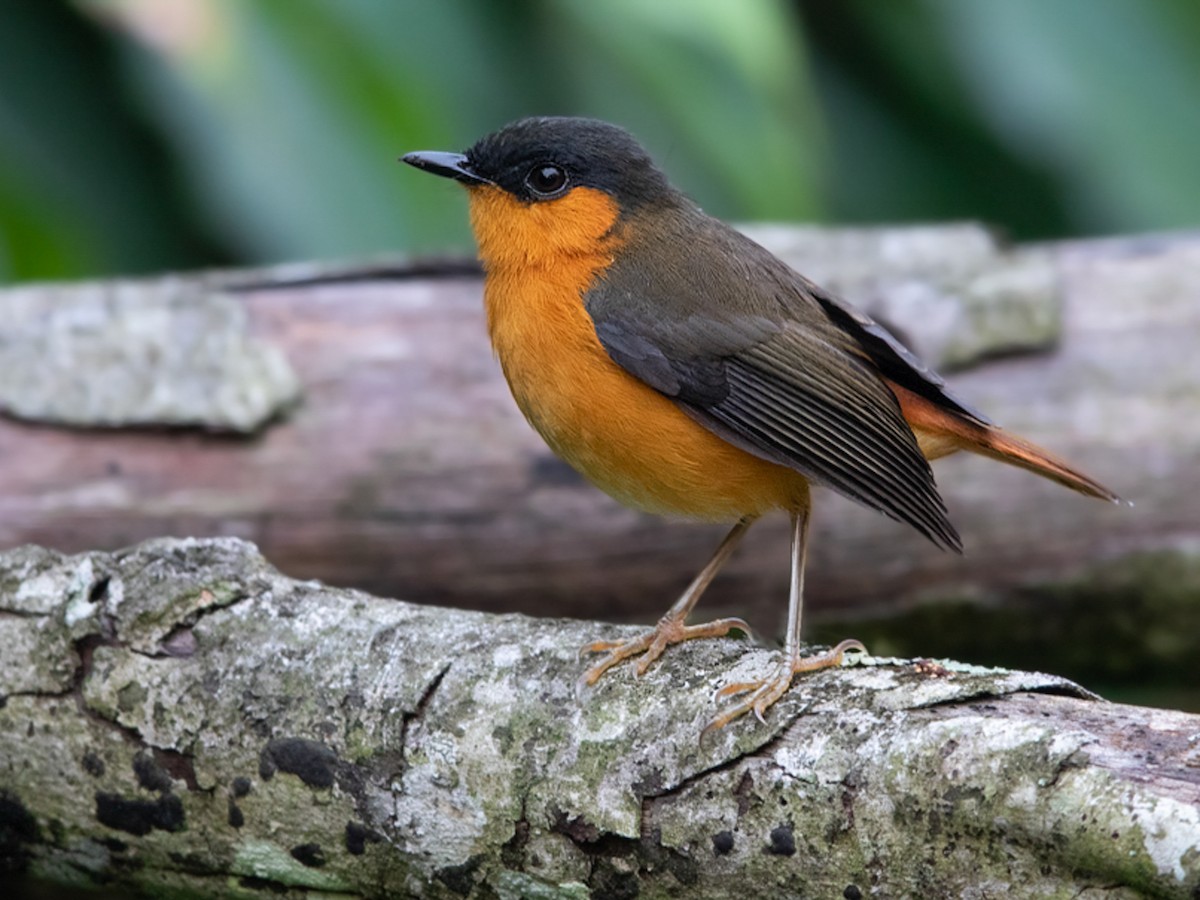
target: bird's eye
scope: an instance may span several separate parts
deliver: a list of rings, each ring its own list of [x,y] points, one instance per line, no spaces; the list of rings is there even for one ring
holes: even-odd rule
[[[560,166],[552,164],[539,164],[531,169],[526,177],[525,182],[532,192],[540,196],[549,196],[561,193],[568,183],[568,177],[566,171]]]

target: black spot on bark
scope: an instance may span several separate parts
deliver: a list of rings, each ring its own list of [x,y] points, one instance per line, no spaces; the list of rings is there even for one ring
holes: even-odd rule
[[[862,900],[863,895],[861,890],[855,884],[850,884],[844,889],[843,894],[844,900]]]
[[[444,867],[435,871],[435,878],[453,892],[461,896],[469,896],[475,885],[474,875],[481,865],[484,859],[484,855],[480,854],[471,857],[462,865]]]
[[[290,851],[290,855],[307,867],[320,868],[326,864],[326,858],[320,845],[316,843],[307,843],[293,847]]]
[[[345,839],[347,851],[353,855],[362,855],[365,851],[366,842],[377,843],[383,841],[383,836],[378,832],[360,823],[349,821],[346,826]]]
[[[733,833],[729,830],[725,830],[712,835],[712,842],[715,855],[723,855],[727,854],[733,850],[735,842]]]
[[[767,848],[768,852],[775,855],[793,856],[796,852],[796,847],[792,825],[781,825],[770,831],[770,842]]]
[[[319,788],[331,788],[334,782],[337,756],[333,750],[321,742],[302,738],[280,738],[269,741],[260,754],[259,773],[263,780],[268,780],[278,771],[296,775],[309,786]]]
[[[110,581],[110,577],[102,577],[91,586],[88,599],[90,603],[94,604],[99,603],[107,597]]]
[[[232,828],[240,829],[245,823],[245,819],[244,814],[235,802],[234,798],[230,797],[228,800],[228,823]]]
[[[28,865],[29,855],[26,845],[35,843],[39,837],[39,829],[35,818],[22,803],[16,794],[0,788],[0,875],[18,874],[24,871]]]
[[[154,829],[175,832],[181,830],[186,820],[181,800],[173,794],[166,794],[153,801],[139,799],[129,800],[112,793],[96,792],[96,820],[109,827],[139,836],[144,836]]]
[[[169,791],[172,786],[172,780],[166,771],[158,765],[150,754],[145,752],[139,752],[133,757],[132,767],[140,787],[147,790],[161,793]]]
[[[242,798],[249,794],[252,788],[252,783],[250,779],[242,776],[234,778],[231,786],[234,798]]]
[[[89,750],[84,753],[81,763],[85,771],[90,775],[97,778],[102,777],[106,771],[106,767],[102,758],[93,751]]]

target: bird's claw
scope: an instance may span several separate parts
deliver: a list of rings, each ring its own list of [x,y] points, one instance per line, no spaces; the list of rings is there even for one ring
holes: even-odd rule
[[[607,654],[584,672],[579,682],[584,688],[594,685],[599,678],[612,667],[638,654],[642,655],[635,668],[635,674],[642,677],[670,645],[696,639],[723,636],[734,630],[740,631],[749,636],[752,632],[749,625],[741,618],[728,618],[697,625],[685,625],[681,619],[670,615],[662,617],[654,629],[628,641],[597,641],[584,645],[579,652],[579,658],[592,653],[602,653]]]
[[[717,715],[702,729],[701,738],[718,730],[748,712],[752,712],[762,724],[766,725],[765,712],[787,693],[795,675],[804,672],[811,672],[842,665],[848,652],[867,652],[865,646],[858,640],[846,639],[824,653],[781,662],[772,676],[758,681],[732,683],[718,689],[714,694],[714,699],[748,693],[750,695]]]

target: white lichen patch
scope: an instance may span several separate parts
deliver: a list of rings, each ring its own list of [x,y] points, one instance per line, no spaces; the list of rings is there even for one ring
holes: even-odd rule
[[[91,559],[84,557],[73,572],[69,585],[69,599],[63,613],[65,624],[74,631],[76,625],[93,617],[99,609],[99,603],[90,599],[90,588],[95,579]]]
[[[497,669],[503,669],[510,668],[516,664],[524,655],[522,648],[514,644],[505,644],[495,648],[492,653],[492,665]]]
[[[827,734],[818,734],[801,743],[788,742],[781,745],[776,751],[773,758],[782,771],[801,781],[838,780],[842,771],[842,765],[833,763],[832,755],[827,753],[831,737]]]
[[[1143,829],[1143,847],[1161,875],[1172,877],[1182,883],[1187,876],[1187,863],[1194,868],[1200,855],[1200,811],[1195,806],[1187,805],[1169,797],[1160,797],[1153,800],[1137,799],[1132,802],[1131,809],[1135,813],[1145,813],[1144,821],[1156,823],[1148,829]]]
[[[462,864],[474,853],[488,821],[478,801],[453,770],[453,753],[443,752],[438,760],[412,766],[404,775],[396,799],[394,824],[402,837],[405,851],[422,859],[435,868]]]
[[[51,613],[62,604],[62,583],[61,574],[57,571],[50,571],[26,578],[19,583],[16,590],[7,601],[6,607],[14,611],[26,614],[42,615]]]

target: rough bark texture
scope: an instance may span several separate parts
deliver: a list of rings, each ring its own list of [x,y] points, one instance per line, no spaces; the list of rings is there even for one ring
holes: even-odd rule
[[[1108,704],[1053,676],[882,659],[805,678],[769,713],[767,724],[741,720],[701,745],[697,732],[713,712],[713,688],[766,670],[770,655],[733,639],[675,648],[640,681],[619,670],[583,699],[575,697],[576,647],[597,635],[597,625],[417,606],[281,577],[247,542],[222,540],[153,541],[127,551],[63,556],[34,547],[0,557],[0,872],[147,891],[154,896],[537,897],[1192,897],[1200,888],[1200,716]]]
[[[0,547],[32,542],[68,551],[115,548],[158,535],[234,535],[254,540],[286,572],[416,600],[481,608],[650,621],[664,609],[716,545],[721,528],[664,522],[624,510],[558,464],[517,413],[486,344],[477,277],[459,267],[296,267],[255,273],[221,272],[129,283],[35,286],[0,292],[0,406],[19,418],[0,419]],[[1120,581],[1168,559],[1200,593],[1200,353],[1200,237],[1186,235],[1018,247],[999,246],[982,228],[965,226],[844,231],[757,229],[752,233],[800,268],[891,323],[932,363],[966,368],[951,378],[955,390],[999,421],[1063,454],[1137,504],[1134,508],[1105,506],[988,460],[952,458],[938,464],[938,480],[969,551],[965,559],[938,552],[913,532],[824,492],[818,495],[809,584],[810,607],[819,615],[912,607],[935,597],[1009,603],[1024,587]],[[779,623],[786,586],[786,522],[762,522],[705,599],[710,613],[739,613],[767,632]]]

